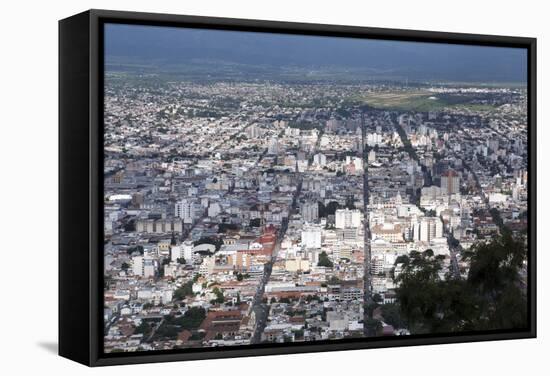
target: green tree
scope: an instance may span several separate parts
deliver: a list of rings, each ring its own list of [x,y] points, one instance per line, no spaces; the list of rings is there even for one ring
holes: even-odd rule
[[[176,338],[179,333],[183,330],[194,330],[198,328],[204,320],[206,316],[206,311],[200,307],[191,307],[181,316],[175,317],[171,315],[164,316],[162,325],[155,331],[154,339],[159,339],[163,338],[172,339]]]
[[[399,286],[395,291],[403,320],[407,322],[409,330],[413,333],[440,333],[473,330],[484,330],[525,328],[527,323],[527,305],[525,289],[521,287],[520,272],[526,257],[526,244],[523,238],[514,239],[510,232],[504,231],[502,235],[484,243],[479,243],[473,247],[471,251],[464,254],[464,259],[471,263],[467,278],[441,278],[444,258],[440,256],[434,256],[430,249],[422,253],[412,251],[408,257],[399,259],[403,264],[403,270],[395,279]]]
[[[328,267],[333,267],[333,263],[330,260],[326,252],[324,251],[322,251],[319,255],[319,260],[317,265],[319,266]]]
[[[346,208],[350,210],[356,209],[355,203],[356,199],[352,196],[351,196],[347,198],[346,197],[345,208]]]
[[[249,225],[251,227],[260,227],[261,223],[261,219],[259,218],[254,218],[250,220]]]
[[[171,241],[171,246],[175,246],[177,243],[176,236],[174,232],[172,232]]]
[[[216,295],[216,299],[211,300],[211,303],[214,304],[220,304],[224,303],[224,295],[222,290],[217,287],[213,287],[215,288],[211,291]]]
[[[368,333],[372,333],[372,335],[380,335],[382,330],[382,325],[380,321],[378,320],[370,318],[366,320],[364,324],[368,332]]]
[[[205,318],[206,316],[206,312],[204,308],[200,307],[192,307],[187,310],[183,316],[179,318],[176,322],[179,325],[184,329],[194,329],[198,328]]]
[[[144,320],[142,320],[140,324],[140,325],[137,326],[134,332],[134,334],[142,334],[146,337],[150,335],[151,331],[152,331],[151,324]]]
[[[239,229],[239,226],[235,224],[227,223],[220,223],[218,226],[218,233],[225,233],[228,231],[234,231]]]
[[[335,201],[331,201],[325,206],[323,203],[319,202],[319,217],[324,218],[325,218],[329,215],[334,215],[336,210],[340,208],[340,207],[339,203]]]
[[[189,281],[174,291],[174,296],[173,296],[175,300],[181,300],[187,297],[187,296],[191,296],[194,295],[192,288],[193,284],[193,281]]]
[[[193,243],[195,247],[196,246],[203,244],[211,244],[215,246],[215,252],[218,252],[221,247],[223,244],[223,240],[222,238],[214,237],[201,237],[201,238]]]
[[[434,256],[433,251],[428,250],[422,253],[414,251],[410,253],[410,257],[405,261],[403,270],[395,280],[400,284],[396,291],[397,297],[400,304],[401,312],[409,324],[409,330],[413,333],[432,333],[464,330],[471,326],[471,320],[475,305],[473,298],[468,292],[465,281],[459,280],[443,280],[439,277],[443,267],[444,256]]]
[[[478,316],[477,327],[481,329],[522,328],[527,327],[527,303],[525,291],[522,284],[520,272],[524,266],[527,255],[526,242],[522,235],[515,238],[509,230],[502,228],[502,235],[489,242],[478,243],[470,252],[465,253],[465,259],[470,260],[470,268],[467,280],[469,286],[479,298],[481,311],[485,314]]]
[[[127,249],[127,253],[130,255],[134,253],[135,252],[140,252],[138,253],[142,254],[144,253],[144,249],[143,246],[139,245],[135,245],[137,246],[132,246]]]
[[[405,328],[408,326],[406,322],[402,317],[399,304],[394,303],[386,304],[381,306],[382,312],[383,321],[397,329],[400,328]]]
[[[328,279],[328,283],[331,284],[338,284],[342,281],[339,278],[333,275],[334,276],[332,276]]]

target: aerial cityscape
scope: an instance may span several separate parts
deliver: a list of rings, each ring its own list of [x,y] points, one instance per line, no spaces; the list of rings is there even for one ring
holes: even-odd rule
[[[414,42],[385,42],[371,45],[380,55],[375,59],[349,49],[370,48],[359,40],[349,41],[338,53],[346,58],[313,49],[338,45],[342,39],[301,36],[270,36],[264,47],[257,47],[267,35],[235,32],[225,40],[217,37],[225,31],[171,29],[164,34],[159,28],[111,25],[106,34],[104,109],[104,352],[109,353],[320,341],[519,328],[526,325],[528,185],[526,55],[506,48],[450,46],[427,45],[425,49]],[[154,48],[139,47],[139,40],[151,30]],[[294,39],[292,50],[272,49]],[[475,57],[482,59],[462,73]],[[299,48],[315,38],[312,48]],[[181,52],[173,45],[181,38]],[[165,38],[169,47],[154,39]],[[438,64],[448,63],[448,71]]]

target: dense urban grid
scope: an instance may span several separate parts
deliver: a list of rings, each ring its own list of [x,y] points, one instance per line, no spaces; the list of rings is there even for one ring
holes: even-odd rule
[[[282,82],[247,80],[174,80],[125,72],[106,73],[104,129],[104,346],[106,352],[157,350],[343,339],[360,337],[413,335],[422,331],[416,321],[404,316],[399,288],[409,280],[400,276],[419,255],[438,261],[437,278],[442,281],[468,278],[471,261],[468,251],[505,233],[519,237],[527,228],[527,102],[525,86],[444,83],[374,82]],[[526,290],[526,261],[518,271],[522,291]]]

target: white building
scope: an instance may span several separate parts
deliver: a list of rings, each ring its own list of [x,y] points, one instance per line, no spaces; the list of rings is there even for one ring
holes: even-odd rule
[[[175,216],[181,218],[185,224],[192,224],[197,217],[196,213],[198,204],[195,200],[183,199],[175,204]]]
[[[352,227],[360,227],[361,223],[361,214],[359,210],[351,210],[347,209],[340,209],[336,210],[335,215],[335,227],[340,229]]]
[[[191,263],[193,260],[193,247],[194,247],[192,242],[185,242],[177,246],[172,247],[171,250],[171,260],[175,262],[180,258],[184,258],[186,262],[187,263]]]
[[[326,164],[326,157],[324,154],[320,153],[316,154],[315,154],[313,158],[313,163],[314,165],[325,166]]]
[[[132,268],[133,272],[135,276],[140,276],[146,278],[152,277],[155,275],[156,267],[154,260],[148,256],[143,256],[139,255],[141,256],[136,256],[132,258],[133,263]]]
[[[309,228],[305,228],[301,233],[301,243],[307,248],[320,248],[321,246],[321,228],[311,227]]]
[[[301,172],[305,172],[308,168],[308,166],[309,164],[307,159],[301,160],[303,159],[298,159],[296,162],[296,166],[298,171]]]
[[[505,203],[507,200],[509,196],[505,194],[499,193],[491,193],[489,196],[489,202],[492,203]]]
[[[368,162],[371,163],[376,161],[376,152],[373,150],[371,150],[368,154]]]
[[[436,217],[423,217],[420,221],[415,224],[414,232],[415,240],[418,240],[428,242],[434,239],[443,237],[443,224],[440,218]]]
[[[268,154],[273,155],[274,155],[278,154],[279,150],[279,146],[277,137],[272,137],[269,142],[268,147]]]
[[[132,265],[133,274],[136,276],[142,276],[143,274],[143,266],[144,268],[143,256],[136,256],[132,258],[133,266]]]
[[[215,265],[215,260],[214,256],[208,256],[204,258],[199,268],[199,273],[204,276],[208,278],[212,273],[214,269]]]

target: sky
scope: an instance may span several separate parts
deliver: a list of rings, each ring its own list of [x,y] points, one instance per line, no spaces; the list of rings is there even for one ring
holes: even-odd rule
[[[459,45],[333,37],[297,35],[155,26],[107,24],[105,28],[105,62],[145,63],[157,65],[160,69],[167,64],[194,64],[215,63],[242,64],[245,70],[246,66],[289,67],[312,69],[327,67],[346,70],[367,70],[375,78],[379,76],[393,76],[415,80],[441,80],[465,82],[508,82],[525,83],[527,79],[527,49],[514,48]]]

